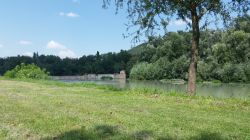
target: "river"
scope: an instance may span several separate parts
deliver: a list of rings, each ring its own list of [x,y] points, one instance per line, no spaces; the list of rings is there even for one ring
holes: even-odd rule
[[[197,95],[200,96],[210,96],[218,98],[233,98],[250,99],[250,84],[234,83],[228,83],[230,84],[224,83],[198,83],[197,86]],[[166,91],[174,91],[182,93],[185,93],[187,86],[186,84],[170,84],[164,83],[157,81],[126,81],[120,80],[122,81],[116,80],[104,81],[98,80],[100,81],[77,81],[72,80],[63,82],[89,82],[101,85],[111,85],[118,88],[153,88],[162,89]]]

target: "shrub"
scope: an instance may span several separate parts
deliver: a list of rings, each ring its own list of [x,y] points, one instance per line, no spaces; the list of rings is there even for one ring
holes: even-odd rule
[[[208,64],[203,61],[199,61],[197,65],[197,69],[198,77],[200,77],[202,80],[207,79],[205,80],[210,79],[211,71],[211,65]]]
[[[245,82],[247,80],[246,77],[242,64],[236,64],[226,63],[223,67],[221,71],[220,70],[221,81],[226,82],[224,83],[233,82]]]
[[[187,79],[187,75],[189,63],[189,60],[184,56],[183,56],[176,59],[174,61],[170,62],[167,57],[163,57],[157,60],[156,62],[152,63],[143,62],[136,65],[131,69],[130,76],[131,79],[140,80],[152,80],[171,79]]]
[[[44,69],[39,68],[39,67],[34,64],[30,64],[26,65],[23,63],[21,65],[17,65],[14,69],[7,71],[4,75],[5,77],[10,78],[27,79],[49,79],[49,73]]]
[[[171,63],[169,61],[167,57],[163,57],[161,58],[155,62],[157,64],[159,72],[161,73],[159,73],[160,77],[160,81],[162,79],[172,79],[172,68],[173,68]]]
[[[235,64],[234,67],[235,67],[235,71],[233,77],[233,81],[238,82],[246,82],[247,80],[246,73],[245,75],[244,66],[241,64]]]
[[[130,76],[131,79],[142,80],[150,80],[151,78],[150,79],[151,75],[150,74],[151,64],[147,63],[148,62],[144,62],[137,64],[131,69]]]
[[[188,79],[188,78],[187,74],[188,75],[187,71],[188,73],[189,63],[189,59],[184,56],[183,56],[179,57],[180,58],[174,60],[173,62],[172,60],[172,71],[171,76],[172,74],[172,79]]]
[[[244,68],[245,73],[247,81],[250,82],[250,63],[247,63]]]

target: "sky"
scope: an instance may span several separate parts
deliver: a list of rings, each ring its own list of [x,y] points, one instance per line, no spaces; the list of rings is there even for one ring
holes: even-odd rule
[[[115,7],[111,7],[107,9],[102,9],[102,0],[0,0],[0,57],[23,55],[32,56],[33,52],[38,52],[39,54],[52,55],[56,55],[62,58],[68,57],[75,58],[85,55],[94,54],[98,51],[101,53],[114,52],[118,52],[122,49],[127,50],[134,46],[131,42],[131,38],[124,38],[122,34],[127,33],[125,24],[128,22],[125,11],[121,11],[117,14],[115,14]],[[172,20],[168,28],[169,31],[183,30],[187,27],[184,21],[178,20]]]

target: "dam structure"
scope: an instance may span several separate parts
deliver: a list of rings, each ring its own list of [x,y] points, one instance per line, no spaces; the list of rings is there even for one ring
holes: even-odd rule
[[[54,80],[58,80],[73,81],[78,80],[76,81],[81,81],[96,80],[102,80],[106,78],[109,78],[115,80],[126,80],[126,74],[124,70],[122,71],[119,72],[121,73],[109,74],[86,74],[79,76],[52,76],[50,77]]]

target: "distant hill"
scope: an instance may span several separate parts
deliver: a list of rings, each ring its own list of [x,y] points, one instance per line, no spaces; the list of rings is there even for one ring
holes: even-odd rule
[[[140,54],[142,52],[143,48],[144,47],[148,44],[147,43],[143,43],[139,45],[130,49],[129,51],[128,49],[128,53],[132,55]]]

